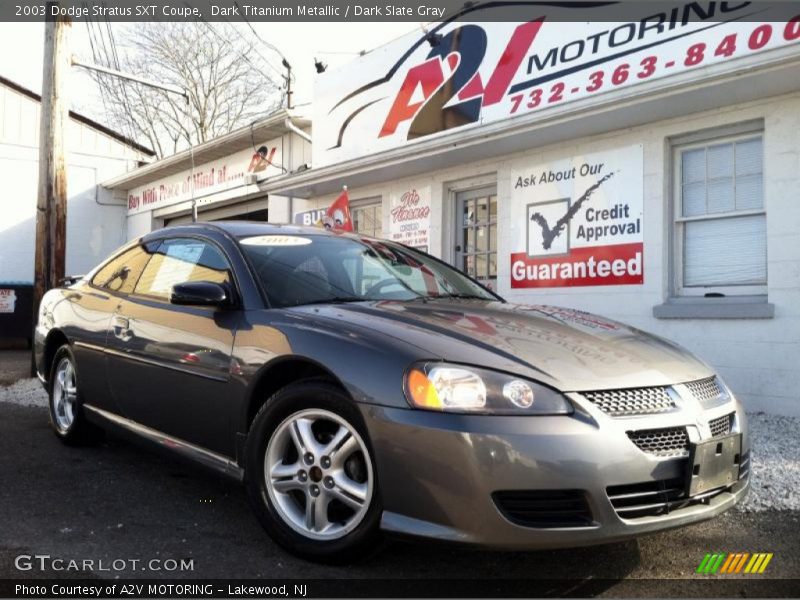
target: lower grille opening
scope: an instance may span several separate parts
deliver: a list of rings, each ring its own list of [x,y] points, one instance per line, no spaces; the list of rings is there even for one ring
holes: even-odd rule
[[[511,490],[494,492],[492,497],[500,512],[511,522],[522,526],[536,528],[580,527],[592,525],[593,521],[590,509],[587,502],[585,492],[581,490]]]
[[[614,509],[621,518],[630,519],[663,515],[690,506],[707,503],[716,496],[729,490],[729,488],[721,487],[690,498],[686,496],[684,478],[674,478],[640,483],[615,486],[608,487],[606,491]]]

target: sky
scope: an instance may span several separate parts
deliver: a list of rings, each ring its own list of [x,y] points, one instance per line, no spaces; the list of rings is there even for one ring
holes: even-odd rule
[[[295,72],[294,103],[302,112],[302,104],[311,102],[316,71],[314,65],[315,56],[332,67],[351,61],[362,50],[371,50],[419,27],[413,23],[269,23],[252,23],[259,36],[276,47],[287,57]],[[0,74],[38,93],[41,89],[43,40],[44,25],[40,23],[0,23]],[[68,89],[73,108],[103,122],[102,107],[94,88],[94,84],[81,69],[75,68],[70,74]],[[92,62],[86,23],[73,23],[72,40],[73,53],[88,62]],[[268,48],[264,47],[258,51],[274,65],[280,67],[281,58]],[[255,40],[244,24],[238,24],[240,31]],[[124,26],[118,23],[115,27],[115,37],[119,40],[118,28]]]

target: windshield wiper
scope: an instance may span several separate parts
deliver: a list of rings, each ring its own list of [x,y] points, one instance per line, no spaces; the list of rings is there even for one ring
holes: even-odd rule
[[[330,298],[314,300],[300,303],[293,306],[301,306],[325,304],[337,304],[361,302],[376,301],[379,299],[351,296],[336,296]]]
[[[475,294],[453,293],[446,293],[432,296],[427,296],[427,298],[432,299],[450,298],[461,299],[470,299],[487,300],[487,301],[492,299],[479,295]]]

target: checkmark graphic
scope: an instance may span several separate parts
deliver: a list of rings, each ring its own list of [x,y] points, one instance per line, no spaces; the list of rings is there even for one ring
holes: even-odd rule
[[[569,207],[565,214],[556,221],[555,225],[551,228],[544,216],[538,212],[531,215],[530,220],[536,223],[542,229],[542,245],[545,250],[550,249],[554,240],[559,236],[565,227],[574,216],[579,211],[581,207],[602,184],[615,174],[611,171],[587,189],[582,196]]]

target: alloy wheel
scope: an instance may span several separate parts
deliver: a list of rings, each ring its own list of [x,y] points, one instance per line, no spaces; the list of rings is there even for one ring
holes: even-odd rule
[[[71,361],[67,358],[63,358],[58,364],[55,374],[52,393],[53,412],[57,427],[63,432],[68,431],[74,422],[77,396],[77,389],[75,371]]]
[[[279,516],[291,528],[308,538],[318,540],[329,540],[343,537],[357,527],[365,517],[372,499],[374,475],[369,452],[362,438],[351,424],[335,413],[320,409],[308,409],[293,414],[281,423],[270,438],[265,454],[264,475],[269,497]]]

